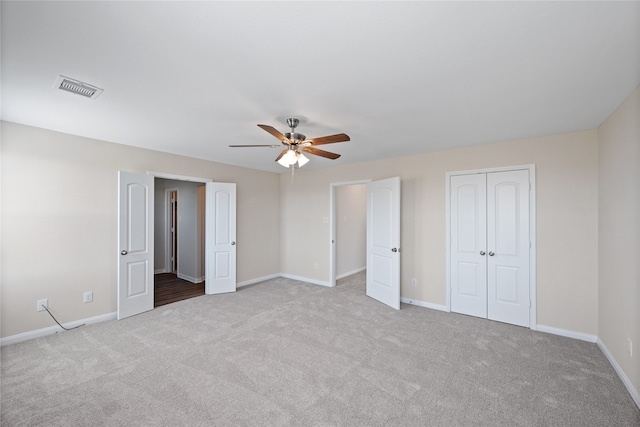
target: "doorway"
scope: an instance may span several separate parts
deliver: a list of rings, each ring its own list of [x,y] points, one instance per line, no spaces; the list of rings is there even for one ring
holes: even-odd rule
[[[356,181],[331,184],[330,191],[330,219],[329,217],[331,235],[330,272],[330,286],[335,287],[338,280],[366,269],[366,219],[367,212],[366,199],[367,185],[371,180]]]
[[[346,185],[363,184],[366,189],[366,245],[365,249],[366,295],[396,310],[400,309],[400,197],[401,181],[399,177],[394,177],[375,181],[367,180],[330,184],[330,286],[335,288],[338,268],[337,226],[339,219],[336,210],[336,197],[337,189]]]
[[[118,249],[119,253],[117,265],[117,319],[121,319],[152,310],[154,306],[154,282],[156,243],[155,211],[159,202],[161,211],[164,206],[163,197],[155,197],[155,178],[161,178],[192,182],[206,183],[203,192],[207,214],[198,216],[196,222],[202,226],[204,233],[197,233],[198,245],[201,249],[190,247],[186,249],[206,251],[206,259],[202,260],[197,257],[195,261],[196,267],[205,268],[202,281],[206,280],[205,294],[236,292],[236,183],[215,183],[210,180],[150,172],[146,174],[118,171]],[[178,253],[184,261],[185,248],[181,247],[179,237],[178,242]],[[179,275],[185,263],[178,261]],[[180,236],[184,236],[186,230],[180,225]],[[180,206],[186,206],[182,195]],[[178,223],[181,216],[182,208],[178,213]]]
[[[155,177],[154,182],[155,205],[154,218],[155,253],[154,260],[154,307],[155,307],[205,294],[204,271],[205,248],[203,243],[205,206],[204,183]]]

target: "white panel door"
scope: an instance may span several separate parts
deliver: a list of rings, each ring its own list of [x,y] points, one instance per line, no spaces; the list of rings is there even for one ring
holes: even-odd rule
[[[236,183],[207,182],[206,184],[205,243],[205,294],[215,294],[236,292]]]
[[[486,247],[486,174],[474,174],[454,176],[450,177],[450,226],[451,234],[450,239],[451,311],[479,317],[487,318],[487,280]]]
[[[529,253],[530,249],[529,228],[529,172],[525,170],[503,172],[487,173],[487,235],[488,319],[529,327],[530,302],[529,287]]]
[[[367,245],[366,280],[366,295],[371,297],[395,309],[400,309],[400,177],[395,177],[383,180],[374,181],[368,184],[367,205]]]
[[[119,171],[118,226],[118,254],[117,318],[121,319],[153,309],[154,305],[154,271],[153,267],[154,247],[154,206],[153,202],[154,186],[154,176]]]

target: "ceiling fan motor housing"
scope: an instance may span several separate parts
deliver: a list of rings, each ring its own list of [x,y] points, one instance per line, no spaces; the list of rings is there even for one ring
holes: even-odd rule
[[[299,119],[295,118],[288,118],[287,120],[287,124],[292,130],[292,131],[296,128],[299,123]]]
[[[286,132],[288,133],[284,133],[284,135],[287,139],[293,143],[298,143],[302,142],[306,140],[306,136],[302,134],[293,132]]]

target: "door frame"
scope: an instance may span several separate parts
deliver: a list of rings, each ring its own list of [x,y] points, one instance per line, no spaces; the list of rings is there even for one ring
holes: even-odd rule
[[[450,206],[450,177],[456,175],[469,175],[473,174],[525,170],[529,170],[529,182],[530,186],[529,197],[529,223],[530,221],[529,234],[530,247],[529,256],[529,295],[531,303],[529,312],[530,330],[537,330],[537,316],[536,255],[537,251],[536,236],[536,185],[535,164],[527,164],[522,165],[448,172],[445,175],[445,182],[446,194],[445,198],[446,214],[445,240],[446,244],[446,311],[451,312],[451,241]]]
[[[213,182],[213,179],[173,174],[161,172],[149,171],[144,172],[139,172],[139,174],[143,175],[145,174],[152,177],[155,182],[155,178],[159,178],[180,181],[185,181],[202,183]],[[155,199],[155,191],[149,195],[149,204],[154,207]],[[151,272],[155,273],[155,260],[153,256],[150,261],[151,263]],[[155,281],[151,280],[150,287],[151,292],[155,292],[155,287],[154,282]],[[156,225],[155,220],[155,215],[153,219],[153,223],[154,229]],[[119,275],[119,267],[117,273]],[[166,223],[162,225],[166,225]],[[206,204],[205,207],[206,210]],[[206,252],[206,246],[205,249]]]
[[[178,188],[171,188],[169,189],[165,189],[165,242],[164,250],[165,254],[165,267],[162,272],[171,273],[174,271],[172,267],[171,258],[173,239],[171,228],[172,228],[171,217],[172,219],[172,211],[171,194],[175,191],[177,200]],[[176,268],[175,271],[177,274],[177,267],[178,261],[176,255],[175,264]],[[176,221],[176,229],[177,227],[177,219]]]
[[[336,267],[337,263],[336,258],[337,250],[335,240],[336,242],[336,229],[337,225],[336,212],[336,187],[364,184],[367,185],[372,182],[372,179],[364,179],[362,180],[349,181],[332,183],[330,185],[330,200],[329,230],[330,228],[329,245],[330,250],[329,259],[329,268],[330,272],[329,287],[336,287]]]

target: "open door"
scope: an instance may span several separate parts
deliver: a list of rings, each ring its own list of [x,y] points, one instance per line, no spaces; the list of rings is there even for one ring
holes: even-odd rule
[[[153,202],[154,176],[119,171],[118,180],[119,185],[118,212],[118,265],[117,318],[121,319],[147,311],[152,310],[154,306],[153,265],[154,249],[154,207]]]
[[[367,195],[367,246],[366,295],[371,297],[395,309],[400,309],[400,177],[394,177],[369,183]]]
[[[206,203],[205,226],[206,231],[205,266],[205,294],[211,294],[236,292],[236,183],[207,182],[206,187]]]

